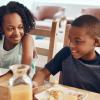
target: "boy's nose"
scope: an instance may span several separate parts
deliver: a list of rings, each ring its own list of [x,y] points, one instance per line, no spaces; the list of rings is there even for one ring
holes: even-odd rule
[[[69,45],[71,48],[75,46],[74,45],[71,41],[69,44]]]

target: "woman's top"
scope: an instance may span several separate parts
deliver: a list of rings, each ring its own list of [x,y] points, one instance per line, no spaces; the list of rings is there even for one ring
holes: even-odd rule
[[[0,68],[9,68],[10,65],[19,64],[21,63],[22,55],[22,44],[21,43],[17,44],[14,48],[8,51],[3,48],[4,39],[3,38],[0,42]],[[32,66],[30,74],[30,76],[33,76],[33,72],[34,74],[35,72],[34,62],[32,62],[31,66],[32,64]]]

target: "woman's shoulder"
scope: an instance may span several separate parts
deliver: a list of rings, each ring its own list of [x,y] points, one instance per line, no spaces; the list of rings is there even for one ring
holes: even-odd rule
[[[23,43],[28,42],[26,43],[30,42],[34,42],[34,40],[31,34],[26,34],[22,39],[21,43],[22,42]]]
[[[23,36],[25,37],[22,38],[22,40],[29,39],[33,39],[33,36],[31,34],[27,34]]]

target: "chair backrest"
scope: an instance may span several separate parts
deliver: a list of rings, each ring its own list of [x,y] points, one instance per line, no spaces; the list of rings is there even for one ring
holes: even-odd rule
[[[64,15],[65,9],[65,8],[58,6],[53,6],[43,5],[39,5],[41,6],[37,6],[36,10],[33,12],[34,16],[36,19],[37,20],[51,19],[55,19]]]
[[[69,32],[70,24],[67,24],[67,20],[66,19],[65,27],[63,29],[64,39],[63,43],[63,47],[68,46],[69,46],[69,40],[68,36]],[[62,81],[62,72],[60,72],[59,77],[59,82],[61,85]]]
[[[41,36],[46,37],[50,38],[49,39],[49,46],[48,47],[50,48],[46,48],[38,47],[36,45],[37,54],[40,55],[48,57],[47,58],[47,62],[52,59],[55,51],[56,44],[55,40],[56,42],[56,33],[58,26],[58,22],[56,21],[52,21],[52,26],[49,28],[44,28],[40,26],[41,27],[36,27],[36,29],[32,30],[31,33],[33,35]],[[44,67],[40,65],[38,66],[36,67]],[[39,45],[44,45],[42,43]],[[42,60],[41,62],[43,62]]]
[[[69,40],[68,36],[69,32],[70,24],[68,24],[66,23],[65,31],[64,36],[64,41],[63,46],[69,46]]]
[[[100,8],[85,8],[81,10],[81,14],[84,15],[82,14],[87,14],[92,15],[98,18],[99,20],[100,18]]]

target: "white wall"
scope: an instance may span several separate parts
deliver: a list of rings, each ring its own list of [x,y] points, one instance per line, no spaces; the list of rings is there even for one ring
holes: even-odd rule
[[[100,6],[97,4],[98,5],[94,4],[95,5],[92,4],[88,5],[90,4],[85,4],[79,3],[81,4],[77,3],[78,4],[72,3],[67,3],[61,2],[63,3],[59,2],[61,3],[52,3],[48,2],[50,3],[44,2],[39,3],[41,2],[35,2],[34,1],[33,6],[31,6],[32,11],[34,11],[36,7],[36,6],[43,5],[48,5],[61,6],[65,8],[65,16],[67,16],[69,18],[74,18],[80,15],[81,13],[81,9],[86,8],[100,8]],[[100,3],[99,2],[99,4],[100,4]]]
[[[88,0],[88,3],[87,0],[0,0],[0,6],[3,5],[7,4],[9,1],[17,1],[22,3],[26,6],[31,10],[32,10],[32,12],[35,10],[36,6],[41,5],[48,5],[63,6],[65,9],[66,7],[66,11],[65,15],[70,18],[74,18],[80,15],[81,9],[84,8],[89,8],[87,7],[92,8],[90,7],[100,8],[100,0]]]

